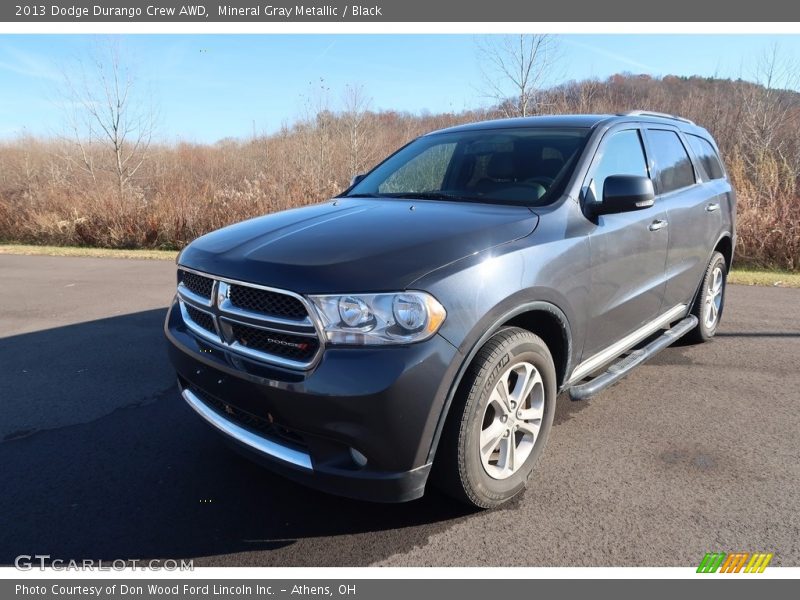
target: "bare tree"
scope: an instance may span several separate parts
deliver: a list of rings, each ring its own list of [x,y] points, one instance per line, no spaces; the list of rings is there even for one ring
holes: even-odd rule
[[[485,88],[484,94],[495,101],[505,116],[531,116],[539,111],[539,94],[559,58],[558,40],[550,34],[519,34],[519,35],[483,38],[477,42],[479,62]]]
[[[748,133],[755,136],[760,144],[768,148],[780,149],[780,133],[785,126],[783,119],[790,117],[792,112],[798,108],[793,94],[787,93],[788,89],[794,91],[800,82],[800,76],[797,71],[798,65],[795,61],[781,56],[778,45],[773,45],[759,56],[754,71],[754,79],[758,86],[750,86],[744,100],[747,122]]]
[[[369,110],[371,99],[366,96],[363,86],[357,85],[347,85],[342,96],[342,105],[343,109],[339,120],[340,130],[346,146],[349,172],[351,176],[362,172],[367,165],[374,157],[375,148],[374,137],[369,135]]]
[[[781,54],[779,46],[775,44],[761,54],[756,61],[753,77],[757,85],[747,85],[742,87],[741,103],[743,115],[741,126],[744,161],[755,177],[757,189],[767,198],[782,192],[794,194],[795,180],[800,174],[800,149],[795,135],[786,133],[796,129],[800,115],[800,105],[794,92],[800,83],[799,65],[795,60]],[[789,189],[774,189],[779,186],[784,188],[788,185]]]
[[[120,198],[124,197],[128,187],[149,155],[157,121],[155,110],[150,102],[139,94],[134,73],[123,59],[123,54],[118,44],[113,41],[97,46],[88,62],[79,62],[77,76],[65,75],[69,127],[71,131],[71,143],[78,148],[79,165],[96,183],[99,170],[112,173]],[[76,160],[70,152],[70,160]]]
[[[301,134],[302,156],[302,168],[312,183],[312,194],[316,196],[324,196],[332,192],[336,188],[333,178],[333,145],[335,130],[335,123],[334,114],[331,108],[331,90],[324,78],[320,78],[318,83],[310,82],[307,95],[301,96],[303,115],[297,128]]]

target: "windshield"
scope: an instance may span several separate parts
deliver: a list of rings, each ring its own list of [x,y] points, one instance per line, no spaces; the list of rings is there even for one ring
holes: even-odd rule
[[[589,133],[590,129],[520,128],[493,130],[473,130],[424,136],[414,141],[383,162],[346,193],[346,197],[399,197],[541,205],[555,199],[565,184]]]

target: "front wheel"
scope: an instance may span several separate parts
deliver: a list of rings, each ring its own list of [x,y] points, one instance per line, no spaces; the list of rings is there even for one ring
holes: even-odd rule
[[[552,357],[545,343],[535,334],[519,328],[507,328],[498,332],[481,348],[464,377],[447,423],[435,467],[440,483],[447,493],[476,507],[491,508],[502,504],[523,490],[545,445],[552,425],[557,391],[555,369]]]
[[[698,298],[691,313],[698,318],[698,325],[686,336],[691,340],[698,342],[704,342],[712,338],[716,333],[724,308],[727,274],[727,265],[724,256],[718,252],[714,252],[705,273]]]

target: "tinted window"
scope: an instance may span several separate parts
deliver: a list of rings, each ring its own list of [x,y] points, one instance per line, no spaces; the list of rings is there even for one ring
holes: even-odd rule
[[[426,135],[414,141],[378,166],[348,192],[347,196],[428,198],[433,200],[478,201],[540,205],[558,197],[572,171],[590,130],[528,127],[516,129],[474,130]]]
[[[694,153],[697,157],[702,165],[705,172],[710,179],[719,179],[724,178],[724,171],[717,154],[710,142],[698,136],[692,135],[686,135],[687,139]]]
[[[595,201],[601,201],[603,188],[606,177],[614,175],[632,175],[648,177],[647,166],[639,133],[637,130],[625,130],[612,134],[603,144],[601,158],[595,169],[590,187]]]
[[[654,156],[659,173],[658,179],[659,185],[659,193],[666,193],[689,186],[695,183],[694,172],[691,161],[679,137],[675,132],[666,130],[648,130],[648,136],[651,141]]]

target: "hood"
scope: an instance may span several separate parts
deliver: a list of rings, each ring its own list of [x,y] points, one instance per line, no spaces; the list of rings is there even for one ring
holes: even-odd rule
[[[366,292],[400,290],[430,271],[471,254],[526,236],[534,230],[539,218],[526,207],[425,200],[421,201],[371,198],[341,199],[252,219],[207,234],[192,242],[180,255],[179,264],[215,275],[305,293]]]

